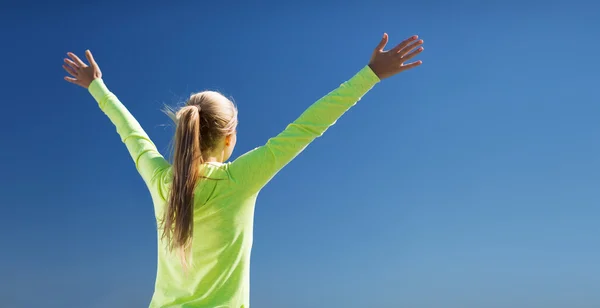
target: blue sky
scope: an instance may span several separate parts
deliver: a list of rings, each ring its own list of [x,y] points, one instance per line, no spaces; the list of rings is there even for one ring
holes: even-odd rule
[[[145,2],[43,3],[24,1],[19,4],[0,3],[3,119],[0,123],[1,152],[0,299],[5,307],[144,307],[149,303],[155,278],[156,242],[151,200],[113,126],[85,90],[64,82],[61,65],[65,52],[92,49],[109,86],[137,118],[165,155],[174,130],[160,110],[163,104],[176,104],[195,91],[213,88],[233,97],[241,112],[237,156],[263,143],[297,117],[305,108],[365,66],[383,31],[389,33],[392,45],[415,33],[426,41],[420,68],[384,81],[275,178],[261,193],[256,207],[255,238],[251,269],[251,303],[253,307],[423,307],[545,307],[600,307],[600,247],[598,243],[600,206],[600,96],[598,89],[600,18],[598,4],[573,1],[519,2],[366,1],[280,2],[209,4],[189,1],[173,4]]]

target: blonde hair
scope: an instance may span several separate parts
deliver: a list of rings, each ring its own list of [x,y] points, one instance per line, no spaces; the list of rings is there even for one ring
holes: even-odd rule
[[[218,143],[225,137],[234,133],[237,126],[237,109],[231,100],[216,91],[205,91],[191,95],[184,106],[176,111],[169,109],[165,112],[176,122],[176,131],[174,141],[172,174],[173,172],[172,186],[167,202],[167,207],[162,222],[162,238],[166,240],[169,251],[179,249],[185,266],[186,264],[185,252],[190,248],[193,232],[194,193],[198,182],[206,177],[201,175],[201,166]]]

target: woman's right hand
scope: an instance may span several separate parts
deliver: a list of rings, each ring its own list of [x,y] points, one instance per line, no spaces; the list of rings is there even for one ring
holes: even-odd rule
[[[420,65],[423,61],[418,61],[410,63],[405,63],[423,51],[423,40],[418,40],[418,36],[415,35],[405,40],[392,49],[387,51],[383,51],[388,41],[388,37],[387,33],[384,33],[382,40],[375,49],[370,59],[369,66],[378,77],[382,80],[404,71],[411,69]]]
[[[66,76],[64,79],[69,82],[78,85],[87,89],[91,83],[95,79],[101,79],[102,75],[101,71],[98,65],[95,61],[91,52],[92,51],[86,50],[86,57],[90,64],[89,66],[82,61],[78,56],[73,53],[69,52],[68,55],[70,59],[65,58],[63,66],[64,70],[68,73],[73,77]]]

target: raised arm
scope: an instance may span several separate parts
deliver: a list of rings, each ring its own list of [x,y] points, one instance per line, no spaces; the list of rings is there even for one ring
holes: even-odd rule
[[[409,38],[394,48],[388,51],[383,51],[388,39],[387,34],[386,33],[372,55],[369,65],[360,70],[356,75],[336,89],[320,99],[312,105],[297,119],[282,132],[269,140],[266,144],[251,151],[241,156],[229,165],[229,169],[232,179],[249,191],[254,192],[259,190],[286,165],[308,146],[312,141],[319,137],[347,111],[353,106],[379,81],[406,70],[420,65],[421,61],[405,64],[404,63],[415,56],[423,50],[420,46],[423,42],[415,36]]]
[[[135,164],[137,169],[144,181],[151,190],[155,191],[157,185],[161,179],[157,176],[169,167],[169,164],[158,151],[156,147],[134,117],[112,92],[111,93],[102,80],[102,74],[90,51],[86,51],[86,56],[91,65],[87,65],[74,54],[70,53],[68,54],[71,59],[65,59],[65,64],[63,68],[74,77],[65,77],[65,80],[83,87],[87,89],[97,102],[100,108],[115,126],[118,133],[125,144]]]

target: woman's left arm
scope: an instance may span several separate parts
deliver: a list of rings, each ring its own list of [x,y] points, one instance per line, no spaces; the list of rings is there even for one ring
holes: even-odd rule
[[[100,108],[107,116],[116,128],[117,132],[120,136],[122,141],[126,146],[132,158],[139,173],[150,190],[155,191],[157,188],[159,193],[162,197],[162,190],[159,186],[162,181],[161,176],[169,167],[170,165],[159,152],[139,123],[127,109],[119,100],[116,95],[109,90],[104,83],[101,72],[90,51],[86,51],[86,57],[90,63],[89,67],[74,54],[70,53],[68,54],[71,59],[65,59],[65,64],[63,68],[74,77],[65,77],[65,80],[83,87],[87,89],[97,102]]]
[[[159,152],[154,144],[143,129],[139,123],[134,117],[112,92],[109,91],[102,79],[94,79],[88,89],[90,93],[98,103],[101,110],[104,112],[114,125],[122,141],[126,146],[132,158],[139,173],[148,186],[153,186],[151,183],[155,180],[158,174],[168,168],[169,164]]]

